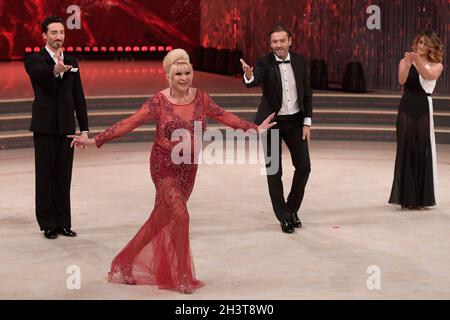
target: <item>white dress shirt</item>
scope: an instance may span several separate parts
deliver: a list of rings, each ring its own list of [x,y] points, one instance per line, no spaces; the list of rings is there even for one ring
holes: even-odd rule
[[[277,115],[291,115],[299,112],[300,108],[297,95],[297,89],[293,69],[291,63],[280,63],[279,66],[281,78],[282,86],[282,104],[280,109]],[[312,122],[310,117],[304,117],[304,125],[311,126],[311,122]],[[290,52],[284,60],[275,55],[276,61],[290,60]],[[254,79],[253,75],[248,81],[244,73],[244,79],[245,83],[251,83]]]

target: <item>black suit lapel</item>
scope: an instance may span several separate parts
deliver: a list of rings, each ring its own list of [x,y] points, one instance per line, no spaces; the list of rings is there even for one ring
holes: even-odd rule
[[[48,65],[53,67],[56,63],[55,62],[52,58],[48,52],[45,47],[41,50],[41,51],[40,55],[42,56],[44,60]],[[59,85],[61,81],[61,78],[59,77],[54,77],[52,81],[52,84],[55,90],[58,90]]]
[[[48,64],[53,66],[56,64],[55,62],[48,52],[45,47],[44,47],[41,52],[41,54],[44,58]],[[64,55],[64,57],[63,61],[65,65],[71,65],[72,61],[71,58],[66,55]],[[67,73],[70,71],[64,73],[61,79],[61,77],[56,77],[55,79],[59,82],[64,81],[67,77]]]
[[[49,65],[53,65],[54,66],[56,64],[54,60],[52,58],[48,52],[45,47],[41,50],[41,55],[43,56],[45,60]]]
[[[295,83],[295,85],[297,89],[297,95],[300,94],[302,86],[303,80],[303,68],[298,58],[291,53],[291,61],[292,69],[294,73]]]
[[[304,69],[303,71],[304,66],[302,66],[301,61],[291,53],[290,56],[291,63],[293,70],[295,80],[296,84],[297,92],[298,97],[300,93],[303,87],[302,88],[303,82],[303,77]]]
[[[281,85],[281,77],[279,65],[276,62],[276,60],[274,54],[271,55],[272,59],[272,65],[275,75],[277,83],[277,84]]]
[[[282,97],[282,90],[281,75],[279,66],[276,62],[275,56],[272,52],[271,57],[271,62],[274,74],[275,75],[276,87],[277,99],[278,97],[280,107],[281,107]]]

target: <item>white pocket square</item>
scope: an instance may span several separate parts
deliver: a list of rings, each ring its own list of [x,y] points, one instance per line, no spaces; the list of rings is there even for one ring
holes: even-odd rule
[[[71,67],[70,72],[78,72],[78,68],[72,68]]]

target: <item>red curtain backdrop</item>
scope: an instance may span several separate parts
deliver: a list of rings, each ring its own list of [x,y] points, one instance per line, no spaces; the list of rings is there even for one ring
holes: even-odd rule
[[[274,25],[281,23],[293,31],[293,50],[301,52],[311,59],[324,59],[327,63],[330,81],[341,83],[346,63],[359,60],[363,66],[368,87],[375,89],[400,89],[397,79],[398,63],[406,50],[410,50],[410,42],[419,31],[433,28],[448,47],[450,46],[450,13],[450,0],[244,0],[201,0],[201,42],[205,46],[243,50],[245,56],[249,63],[253,64],[256,58],[268,52],[269,46],[267,34]],[[370,5],[378,5],[381,10],[381,30],[369,30],[366,26],[366,21],[369,16],[365,9]],[[444,64],[445,68],[436,88],[436,93],[450,93],[449,58],[450,51],[446,50]]]
[[[81,13],[81,29],[66,30],[66,46],[105,45],[149,45],[153,44],[170,45],[176,47],[191,48],[198,45],[200,32],[200,0],[166,0],[162,1],[136,0],[27,0],[23,1],[9,0],[0,0],[0,59],[4,60],[19,59],[23,58],[24,48],[28,46],[43,46],[40,23],[47,15],[59,15],[66,21],[71,14],[66,12],[69,5],[76,5],[80,7]]]
[[[0,0],[0,60],[22,59],[25,46],[42,46],[40,23],[46,15],[57,14],[66,19],[71,15],[66,13],[67,7],[73,4],[80,6],[82,26],[80,30],[67,30],[66,45],[140,45],[159,44],[190,49],[200,44],[220,48],[241,49],[249,63],[254,63],[255,59],[268,51],[267,33],[274,24],[282,23],[294,32],[293,50],[304,53],[308,59],[320,58],[327,62],[330,82],[341,83],[346,62],[360,61],[364,69],[368,88],[399,90],[397,79],[397,66],[405,50],[410,50],[410,43],[418,31],[425,29],[435,29],[448,48],[450,44],[450,0],[146,0],[82,0],[78,1],[68,0]],[[381,30],[368,30],[365,22],[369,16],[365,9],[370,5],[378,5],[381,9]],[[444,62],[444,72],[436,88],[436,93],[450,93],[449,54],[447,49]]]

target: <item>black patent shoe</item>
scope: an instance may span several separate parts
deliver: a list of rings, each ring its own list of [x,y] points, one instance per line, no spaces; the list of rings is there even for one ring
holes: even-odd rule
[[[69,228],[60,228],[62,229],[58,229],[57,233],[63,236],[70,237],[76,237],[77,235],[77,233],[73,231]]]
[[[292,225],[296,228],[302,228],[302,224],[299,218],[298,219],[298,215],[295,211],[292,215]]]
[[[55,239],[57,238],[57,234],[56,230],[51,229],[49,230],[44,230],[44,234],[45,238],[50,239]]]
[[[281,228],[284,233],[289,233],[289,234],[294,232],[295,230],[293,226],[290,221],[286,220],[288,219],[283,219],[280,224]]]

